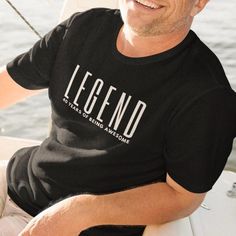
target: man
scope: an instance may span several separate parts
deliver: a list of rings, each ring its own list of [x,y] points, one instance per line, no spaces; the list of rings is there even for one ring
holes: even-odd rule
[[[96,9],[74,15],[51,31],[28,52],[19,56],[7,65],[7,70],[1,73],[1,96],[7,100],[2,106],[31,93],[19,86],[29,89],[37,89],[48,88],[52,107],[52,129],[49,137],[40,146],[19,150],[11,159],[7,168],[8,197],[26,213],[34,217],[21,232],[20,236],[33,235],[37,236],[54,235],[63,236],[82,235],[110,236],[127,235],[142,235],[145,225],[160,224],[188,216],[198,207],[221,173],[232,148],[232,142],[236,134],[236,97],[216,56],[204,45],[190,28],[193,19],[207,4],[208,0],[119,0],[120,10]]]

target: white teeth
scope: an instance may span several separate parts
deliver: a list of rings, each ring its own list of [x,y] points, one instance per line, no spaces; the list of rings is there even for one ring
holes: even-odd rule
[[[135,1],[145,6],[149,7],[153,9],[156,9],[160,7],[154,3],[147,0],[137,0]]]

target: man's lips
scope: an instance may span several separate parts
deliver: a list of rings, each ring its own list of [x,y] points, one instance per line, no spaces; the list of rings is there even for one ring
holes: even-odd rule
[[[150,0],[135,0],[135,2],[147,8],[154,10],[162,8],[164,6],[159,5],[156,3]]]

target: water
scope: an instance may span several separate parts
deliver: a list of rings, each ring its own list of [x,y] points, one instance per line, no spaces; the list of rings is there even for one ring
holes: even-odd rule
[[[216,54],[220,59],[224,67],[229,80],[234,90],[236,90],[236,15],[233,10],[236,9],[236,0],[230,0],[224,1],[220,0],[215,0],[210,2],[205,10],[196,18],[192,28],[199,36]],[[42,140],[47,136],[49,128],[49,122],[50,110],[46,92],[43,93],[0,112],[0,135],[4,135]],[[0,65],[3,65],[20,53],[28,49],[38,39],[9,7],[4,0],[0,0]],[[12,0],[12,1],[24,15],[35,27],[39,32],[43,35],[56,25],[60,10],[63,0],[20,0],[22,1]],[[236,143],[227,166],[236,170]]]
[[[43,94],[38,95],[7,109],[0,111],[0,135],[29,138],[42,140],[47,136],[48,132],[49,119],[50,113],[49,102],[47,98],[47,93],[43,91]],[[5,64],[19,54],[27,50],[39,39],[9,6],[4,0],[0,0],[0,66]],[[13,0],[11,1],[25,17],[37,30],[42,36],[57,24],[63,0],[19,0],[21,1]]]

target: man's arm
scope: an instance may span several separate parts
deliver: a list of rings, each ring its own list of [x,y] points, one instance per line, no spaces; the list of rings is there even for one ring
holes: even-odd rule
[[[187,216],[197,209],[205,197],[206,193],[199,193],[201,194],[193,193],[188,191],[178,184],[167,174],[167,183],[157,183],[120,192],[106,195],[96,196],[92,202],[93,210],[93,218],[97,225],[144,225],[161,224],[182,218]],[[80,201],[79,196],[77,201]],[[78,214],[80,210],[78,207]]]
[[[30,235],[45,236],[55,235],[62,236],[73,236],[77,235],[82,231],[93,226],[104,225],[146,225],[161,224],[188,216],[199,206],[205,197],[206,193],[195,194],[186,190],[167,175],[167,183],[156,183],[120,192],[103,195],[79,195],[68,198],[54,205],[42,212],[31,221],[21,233],[19,236],[26,236]]]
[[[8,73],[5,67],[5,66],[0,68],[0,108],[4,108],[8,106],[12,105],[21,100],[25,99],[26,97],[34,95],[39,93],[42,90],[29,90],[25,89],[19,85],[15,82],[14,81]]]

